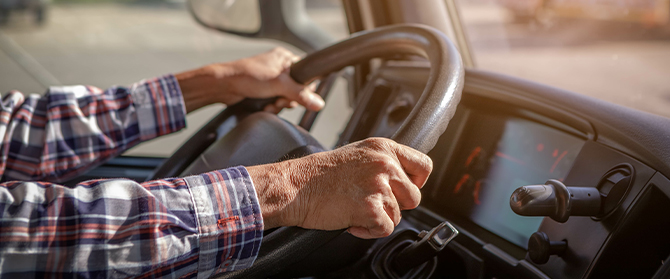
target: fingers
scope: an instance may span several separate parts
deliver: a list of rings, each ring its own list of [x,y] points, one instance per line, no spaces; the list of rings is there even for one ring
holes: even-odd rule
[[[279,98],[275,103],[275,105],[279,108],[294,108],[298,106],[298,103],[294,101],[289,100],[285,98]]]
[[[298,84],[290,77],[290,73],[286,71],[286,76],[291,80],[283,80],[290,84],[294,84],[299,86],[292,86],[291,90],[282,95],[290,100],[295,101],[309,110],[314,111],[319,111],[325,106],[325,102],[319,95],[315,93],[316,88],[316,84],[311,84],[306,87]],[[284,61],[284,69],[289,69],[292,64],[300,60],[301,58],[286,49],[281,47],[278,47],[273,50],[279,53]]]
[[[285,85],[285,90],[279,93],[283,97],[289,100],[294,101],[303,106],[307,109],[313,111],[319,111],[325,106],[325,102],[319,95],[314,92],[314,85],[306,86],[300,85],[296,83],[288,74],[283,75],[279,77],[279,82]]]
[[[400,223],[402,217],[399,204],[389,184],[388,176],[384,175],[378,177],[376,183],[381,186],[376,194],[367,196],[364,209],[358,209],[354,220],[353,225],[348,231],[359,238],[374,238],[385,237],[391,234],[396,226]],[[405,186],[417,189],[408,179]]]
[[[384,206],[385,212],[386,214],[393,223],[394,227],[398,225],[402,217],[399,205],[393,197],[388,197],[390,198],[385,201]]]
[[[325,101],[321,97],[308,87],[300,91],[297,95],[294,100],[309,110],[314,111],[318,111],[322,109],[325,105]]]
[[[357,237],[364,239],[370,239],[384,237],[389,236],[393,231],[395,226],[393,222],[387,214],[380,214],[369,222],[364,226],[353,226],[348,229],[349,233]]]
[[[272,50],[272,52],[274,52],[280,57],[281,65],[283,69],[288,69],[294,63],[300,60],[301,58],[288,50],[282,47],[278,47]]]
[[[264,107],[264,111],[269,113],[278,114],[282,110],[285,108],[294,108],[298,106],[298,103],[294,101],[289,100],[285,98],[278,98],[276,102],[272,104],[270,104]]]
[[[421,193],[418,187],[407,177],[403,174],[400,174],[397,179],[400,181],[390,181],[389,183],[390,185],[400,210],[404,210],[413,209],[417,207],[420,203],[421,199]]]
[[[420,189],[425,183],[432,170],[433,164],[430,157],[412,148],[398,144],[394,150],[400,164],[410,180]]]
[[[290,77],[290,66],[301,58],[283,47],[278,47],[270,51],[272,54],[276,55],[276,59],[281,67],[282,71],[277,80],[279,86],[275,87],[276,89],[283,88],[283,90],[279,90],[275,93],[280,96],[284,97],[290,101],[295,101],[309,110],[314,111],[319,111],[325,106],[325,102],[319,95],[314,92],[316,89],[314,85],[305,86],[297,83]],[[287,106],[276,105],[275,109],[280,109]]]
[[[432,160],[427,156],[418,151],[406,146],[397,143],[389,139],[381,138],[369,138],[354,144],[362,148],[374,150],[384,155],[379,160],[386,166],[384,171],[388,174],[388,182],[399,205],[402,210],[411,209],[416,208],[420,202],[421,198],[421,193],[419,189],[423,186],[432,170]]]
[[[299,60],[300,58],[299,56],[293,53],[284,47],[279,46],[274,48],[269,52],[277,53],[275,54],[292,59],[294,62]]]
[[[432,172],[432,161],[430,157],[410,147],[397,143],[391,139],[383,138],[369,138],[353,144],[360,147],[373,149],[396,158],[402,169],[416,187],[422,188],[431,172]]]

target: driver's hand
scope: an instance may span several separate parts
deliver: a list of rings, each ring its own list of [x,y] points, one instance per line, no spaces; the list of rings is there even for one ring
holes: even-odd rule
[[[248,167],[249,172],[256,187],[266,228],[281,226],[298,226],[310,229],[332,230],[347,228],[350,233],[361,238],[376,238],[390,235],[401,218],[400,210],[412,209],[418,206],[421,198],[420,189],[426,181],[432,169],[432,161],[428,156],[411,148],[383,138],[372,138],[350,144],[332,151],[319,153],[297,159],[267,165]]]
[[[324,107],[324,101],[314,90],[314,86],[306,86],[296,83],[290,76],[289,71],[292,64],[301,58],[280,46],[270,51],[254,56],[230,62],[213,64],[198,69],[180,73],[175,75],[181,87],[188,112],[192,111],[206,105],[214,103],[222,103],[231,105],[241,101],[246,98],[262,98],[279,97],[276,102],[265,107],[265,111],[277,113],[284,108],[289,108],[301,105],[310,110],[317,111]]]

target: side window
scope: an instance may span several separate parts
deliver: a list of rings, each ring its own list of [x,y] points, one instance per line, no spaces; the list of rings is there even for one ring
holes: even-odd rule
[[[43,93],[49,85],[67,85],[84,84],[105,88],[115,85],[129,85],[142,79],[190,69],[217,62],[229,61],[257,54],[281,45],[299,54],[303,53],[278,41],[247,39],[208,30],[196,23],[189,14],[184,1],[140,1],[126,0],[95,2],[89,1],[55,1],[44,1],[41,23],[35,11],[4,8],[0,14],[0,91],[18,90],[27,93]],[[165,157],[171,154],[196,131],[221,109],[223,105],[213,105],[190,114],[187,120],[188,128],[176,134],[157,139],[130,150],[126,154],[132,155]],[[308,1],[308,12],[318,25],[338,39],[348,35],[340,1]],[[334,134],[323,136],[318,127],[323,126],[321,119],[332,118],[332,104],[338,105],[339,100],[327,100],[332,103],[318,120],[314,129],[317,138],[330,146]],[[299,109],[280,114],[296,122],[301,114]],[[331,96],[344,98],[344,92],[333,92]],[[340,85],[336,90],[344,90],[345,86]],[[326,122],[326,126],[340,125]]]

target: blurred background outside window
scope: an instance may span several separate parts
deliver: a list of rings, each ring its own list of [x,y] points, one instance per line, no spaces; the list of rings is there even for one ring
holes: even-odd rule
[[[104,89],[114,85],[129,85],[142,79],[186,70],[217,62],[229,61],[258,54],[280,45],[302,55],[301,51],[279,42],[270,40],[247,39],[208,30],[197,24],[188,12],[184,0],[118,0],[114,1],[86,0],[0,0],[0,90],[3,94],[11,90],[17,90],[26,94],[33,93],[43,94],[49,85],[72,85],[83,84],[96,86]],[[125,154],[167,157],[224,106],[214,105],[188,115],[187,130],[148,142],[130,150]],[[328,100],[328,106],[318,119],[313,129],[316,138],[328,146],[332,146],[351,110],[346,105],[346,83],[339,82]],[[337,39],[346,38],[348,33],[344,12],[339,0],[308,0],[307,10],[311,18],[323,29]],[[282,116],[296,122],[302,114],[302,108],[283,111]]]
[[[457,0],[477,67],[554,86],[670,118],[670,0]]]

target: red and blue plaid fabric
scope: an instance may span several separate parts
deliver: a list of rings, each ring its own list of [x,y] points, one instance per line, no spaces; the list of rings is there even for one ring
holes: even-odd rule
[[[3,97],[0,114],[0,173],[4,182],[0,184],[0,276],[11,278],[51,277],[106,278],[147,277],[205,278],[217,273],[249,267],[255,259],[262,239],[263,223],[257,197],[249,175],[244,167],[231,168],[183,178],[174,178],[138,183],[125,179],[94,180],[67,187],[53,183],[75,176],[141,142],[179,130],[185,126],[185,111],[182,96],[176,79],[172,75],[136,83],[131,88],[115,87],[104,91],[87,86],[53,87],[43,96],[35,95],[25,96],[14,90]]]

